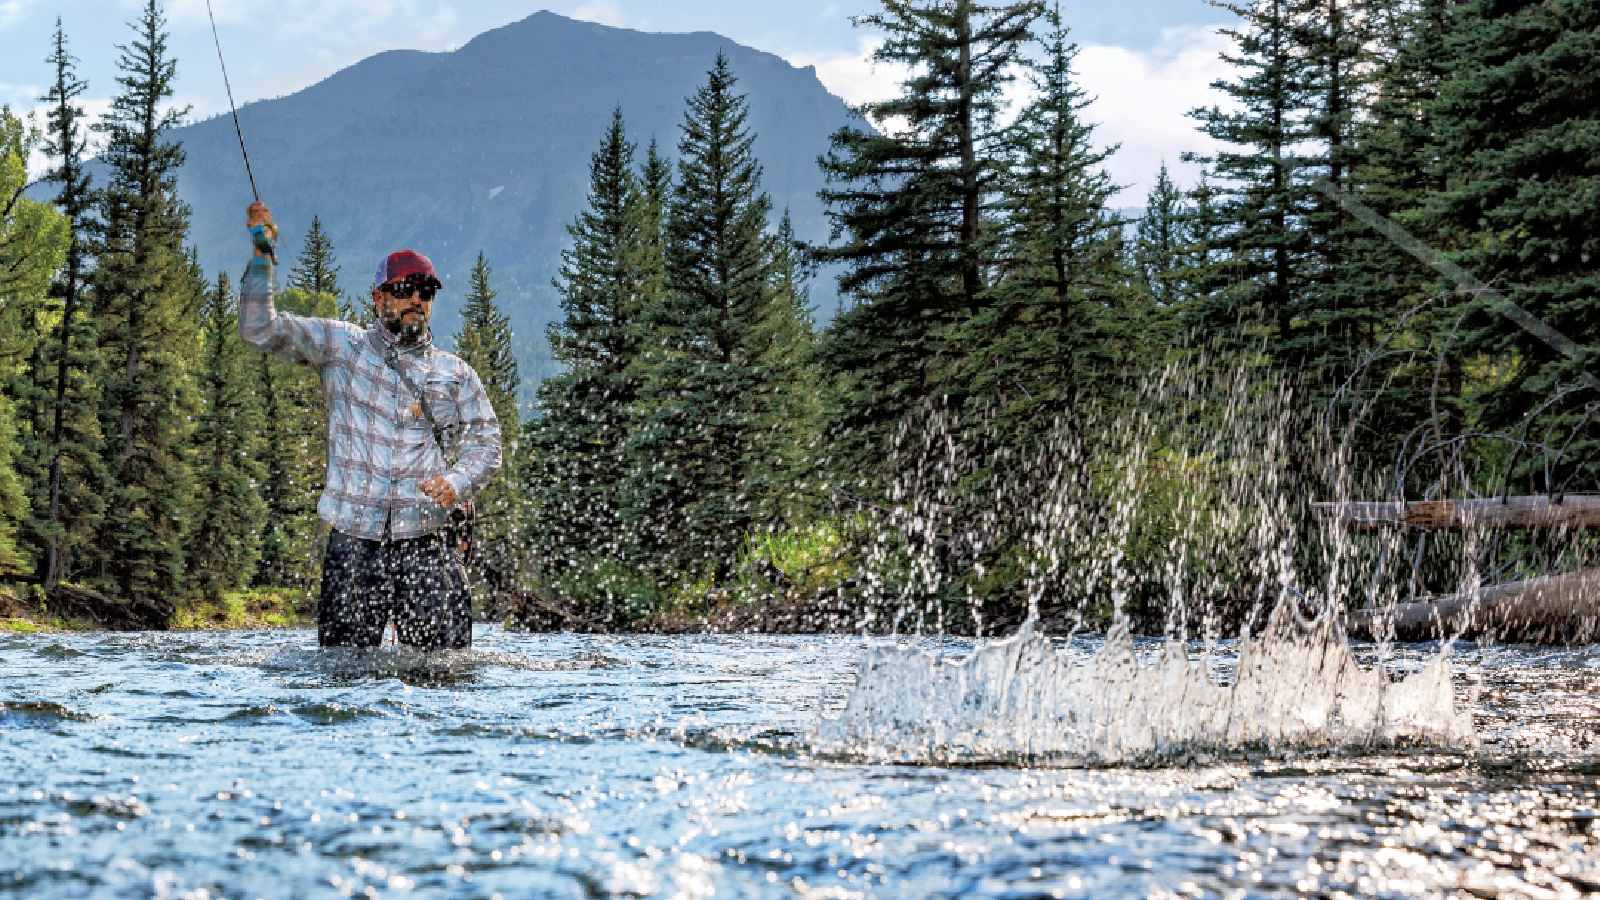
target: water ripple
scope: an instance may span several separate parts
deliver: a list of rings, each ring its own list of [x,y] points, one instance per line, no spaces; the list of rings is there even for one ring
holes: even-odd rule
[[[649,638],[515,634],[480,628],[474,651],[435,659],[391,651],[320,654],[306,631],[185,635],[176,650],[160,636],[55,635],[6,640],[0,653],[0,744],[18,764],[0,770],[0,895],[52,898],[171,895],[684,896],[1575,896],[1600,889],[1600,672],[1595,647],[1564,651],[1456,646],[1446,682],[1479,737],[1476,747],[1429,742],[1189,750],[1156,766],[1046,767],[1029,758],[889,759],[829,751],[812,738],[821,718],[839,716],[861,676],[862,642],[845,638]],[[1353,658],[1369,668],[1378,660],[1390,685],[1428,669],[1437,647],[1402,648],[1391,657],[1359,645]],[[917,643],[957,663],[973,654],[970,642]],[[1228,646],[1211,676],[1236,678],[1239,647]],[[1161,646],[1135,646],[1145,663],[1160,657]],[[1093,641],[1072,645],[1083,660],[1102,648]],[[82,655],[37,653],[53,644]]]

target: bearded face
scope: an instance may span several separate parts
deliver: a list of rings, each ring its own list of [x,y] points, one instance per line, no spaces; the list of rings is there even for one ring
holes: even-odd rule
[[[434,295],[438,288],[437,281],[430,279],[418,279],[409,276],[405,281],[385,284],[374,289],[373,296],[375,311],[379,320],[403,344],[415,343],[426,333]]]

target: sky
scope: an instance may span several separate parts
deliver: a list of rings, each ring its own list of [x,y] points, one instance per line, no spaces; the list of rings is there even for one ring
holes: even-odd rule
[[[875,0],[545,0],[238,0],[211,0],[237,103],[291,94],[375,53],[389,49],[451,50],[482,32],[546,9],[578,19],[647,31],[714,31],[743,44],[778,54],[797,66],[815,66],[825,87],[853,104],[892,95],[901,74],[869,62],[876,34],[852,25],[851,17],[877,10]],[[1221,102],[1209,84],[1228,70],[1218,56],[1227,44],[1216,30],[1230,15],[1200,0],[1123,0],[1115,3],[1067,4],[1063,11],[1080,50],[1076,66],[1080,82],[1096,100],[1087,113],[1100,143],[1121,145],[1107,167],[1124,190],[1113,202],[1123,206],[1140,206],[1163,160],[1181,184],[1192,184],[1198,172],[1178,159],[1182,152],[1210,147],[1184,114],[1193,107]],[[24,113],[35,110],[52,74],[45,62],[58,16],[89,88],[84,105],[92,115],[102,112],[115,88],[117,44],[126,42],[143,0],[0,0],[0,103]],[[178,61],[177,104],[190,106],[195,119],[226,112],[227,100],[207,17],[206,0],[164,0],[173,52]]]

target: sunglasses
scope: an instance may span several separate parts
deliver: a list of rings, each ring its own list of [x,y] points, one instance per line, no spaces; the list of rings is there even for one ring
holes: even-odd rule
[[[408,299],[415,293],[422,302],[432,302],[440,286],[431,281],[424,281],[420,282],[408,279],[400,282],[386,283],[379,289],[397,299]]]

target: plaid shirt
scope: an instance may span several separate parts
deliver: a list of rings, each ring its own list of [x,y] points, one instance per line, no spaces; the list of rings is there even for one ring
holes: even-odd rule
[[[257,256],[247,269],[241,291],[239,330],[245,342],[287,360],[314,366],[320,373],[328,409],[328,455],[326,484],[318,505],[319,516],[340,532],[367,539],[412,537],[430,533],[447,524],[448,511],[421,492],[418,484],[442,473],[455,490],[458,506],[484,487],[502,463],[499,423],[476,372],[458,357],[434,348],[427,337],[412,346],[403,346],[379,323],[364,329],[352,323],[276,312],[274,305],[275,278],[270,262]],[[448,466],[414,395],[385,360],[387,354],[403,367],[413,383],[426,394],[429,407],[457,461]]]

